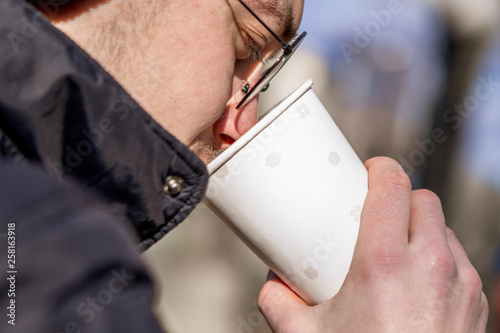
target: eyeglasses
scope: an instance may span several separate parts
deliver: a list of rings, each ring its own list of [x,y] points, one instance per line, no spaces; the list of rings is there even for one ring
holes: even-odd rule
[[[272,58],[277,58],[273,64],[262,72],[260,80],[256,84],[256,85],[247,91],[244,97],[237,106],[236,109],[240,109],[262,91],[266,90],[268,87],[270,82],[283,67],[292,56],[307,34],[306,32],[302,32],[291,44],[283,42],[280,37],[265,24],[242,0],[238,1],[264,26],[282,46],[282,50]]]

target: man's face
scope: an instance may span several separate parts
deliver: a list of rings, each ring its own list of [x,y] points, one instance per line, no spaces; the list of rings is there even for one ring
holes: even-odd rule
[[[261,53],[264,57],[281,49],[281,45],[263,25],[237,0],[165,0],[121,1],[95,0],[85,2],[81,1],[52,19],[60,29],[64,31],[106,68],[132,95],[156,121],[194,151],[207,163],[218,153],[240,137],[257,122],[258,102],[256,97],[237,111],[236,106],[243,96],[241,89],[247,82],[252,88],[260,77],[261,63],[253,55]],[[246,4],[276,33],[285,41],[289,41],[298,29],[303,9],[303,0],[245,0]]]
[[[251,53],[271,54],[281,49],[281,45],[261,23],[236,0],[203,0],[201,1],[180,1],[169,6],[169,18],[159,25],[153,46],[142,63],[143,73],[150,73],[152,77],[150,83],[144,75],[141,80],[142,84],[140,100],[157,121],[180,140],[194,151],[207,163],[220,151],[225,149],[241,136],[257,122],[258,99],[253,99],[237,111],[236,106],[244,95],[240,90],[248,82],[251,88],[260,78],[261,63]],[[303,8],[303,0],[278,0],[273,4],[267,0],[246,0],[249,7],[277,34],[287,40],[297,31]],[[270,8],[277,9],[275,14]],[[155,74],[159,78],[156,83]],[[282,13],[278,18],[276,13]]]

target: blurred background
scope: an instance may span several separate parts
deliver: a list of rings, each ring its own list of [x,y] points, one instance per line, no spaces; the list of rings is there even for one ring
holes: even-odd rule
[[[306,0],[302,27],[309,34],[298,51],[273,82],[270,89],[260,97],[262,114],[274,106],[309,78],[315,82],[313,88],[362,161],[377,155],[389,156],[400,162],[411,178],[414,188],[428,188],[436,192],[442,199],[448,226],[454,230],[481,276],[491,309],[488,332],[500,332],[500,48],[500,0]],[[158,287],[157,302],[157,315],[170,332],[259,333],[270,331],[256,305],[258,293],[266,278],[267,268],[205,206],[200,205],[190,217],[144,255],[149,263]]]

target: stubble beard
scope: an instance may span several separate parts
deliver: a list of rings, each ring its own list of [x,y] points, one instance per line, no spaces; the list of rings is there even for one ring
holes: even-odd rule
[[[219,155],[223,152],[223,150],[219,150],[214,140],[203,138],[197,138],[190,147],[191,152],[192,151],[207,165]]]

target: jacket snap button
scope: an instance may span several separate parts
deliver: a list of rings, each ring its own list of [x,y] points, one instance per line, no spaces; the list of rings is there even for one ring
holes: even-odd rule
[[[163,190],[164,193],[170,196],[174,196],[178,195],[181,191],[184,185],[184,179],[178,176],[168,176],[165,180]]]

